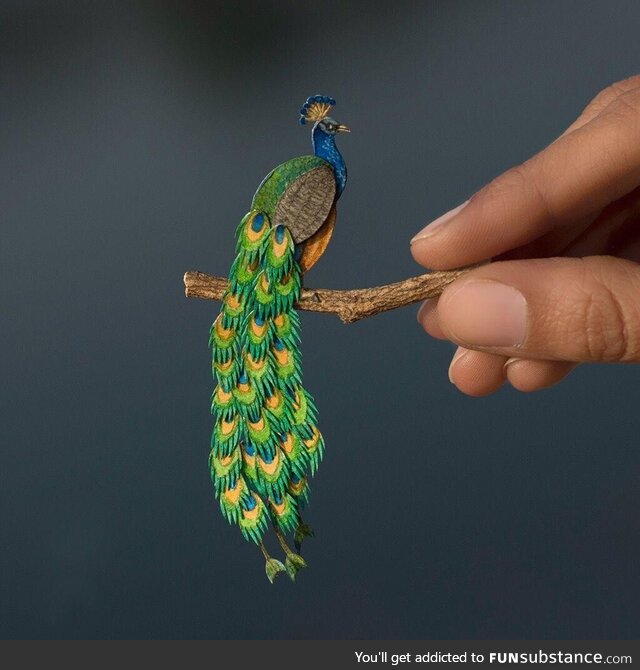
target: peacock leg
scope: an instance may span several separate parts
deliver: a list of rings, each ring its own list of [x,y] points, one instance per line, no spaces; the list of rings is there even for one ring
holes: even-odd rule
[[[260,549],[266,561],[265,568],[267,576],[270,582],[273,583],[278,573],[288,571],[282,563],[276,559],[272,558],[269,554],[262,540],[259,544]]]
[[[301,515],[299,513],[299,522],[295,530],[294,537],[294,544],[297,551],[300,552],[301,548],[303,542],[306,537],[314,537],[314,532],[312,528],[306,523],[304,521]]]
[[[285,568],[292,581],[294,582],[298,571],[307,567],[307,564],[303,557],[296,553],[287,545],[286,538],[278,527],[274,526],[275,533],[282,548],[286,555],[285,564]]]

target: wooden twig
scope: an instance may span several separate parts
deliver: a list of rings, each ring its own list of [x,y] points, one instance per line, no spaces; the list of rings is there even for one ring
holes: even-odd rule
[[[342,290],[303,288],[297,307],[302,310],[327,313],[334,313],[345,323],[351,323],[370,316],[440,295],[446,286],[473,268],[464,268],[450,271],[436,271],[407,279],[396,283],[370,288]],[[186,296],[220,301],[228,285],[226,278],[213,276],[197,271],[185,272],[184,279]]]

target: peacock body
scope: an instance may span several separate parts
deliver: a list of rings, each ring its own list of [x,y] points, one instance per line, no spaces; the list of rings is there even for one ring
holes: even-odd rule
[[[350,130],[328,115],[335,101],[325,96],[310,96],[301,110],[300,123],[313,123],[312,138],[314,154],[291,159],[277,167],[265,177],[254,196],[250,211],[243,218],[236,231],[236,256],[230,270],[228,288],[223,297],[221,311],[211,327],[212,369],[216,385],[212,399],[212,412],[215,418],[209,462],[214,489],[224,518],[238,526],[245,538],[258,544],[266,561],[266,573],[271,582],[279,572],[286,571],[292,579],[307,564],[299,553],[302,540],[313,533],[300,514],[309,497],[309,478],[316,472],[324,450],[324,440],[318,428],[317,411],[312,396],[302,385],[299,318],[295,307],[300,295],[303,273],[319,260],[330,240],[336,220],[336,202],[346,185],[346,167],[335,143],[336,133]],[[262,539],[271,524],[285,555],[285,564],[270,556]],[[293,533],[296,552],[286,543],[288,533]]]

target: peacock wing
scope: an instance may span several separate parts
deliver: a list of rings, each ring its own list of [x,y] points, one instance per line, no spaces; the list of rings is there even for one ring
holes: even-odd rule
[[[304,156],[286,162],[273,170],[265,179],[254,196],[252,208],[266,213],[274,226],[283,225],[289,230],[295,243],[300,244],[314,235],[326,221],[335,201],[336,187],[334,172],[327,162],[315,156]]]
[[[336,186],[334,174],[332,168],[328,166],[320,166],[300,176],[290,184],[279,201],[275,212],[274,225],[283,225],[288,228],[296,244],[303,242],[315,234],[326,221],[335,199]]]

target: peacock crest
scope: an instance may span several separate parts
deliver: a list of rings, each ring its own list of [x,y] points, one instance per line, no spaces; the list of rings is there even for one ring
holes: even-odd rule
[[[314,123],[327,117],[332,107],[336,104],[335,100],[327,96],[316,95],[314,96],[309,96],[303,105],[300,111],[300,124],[304,125],[308,122]]]

